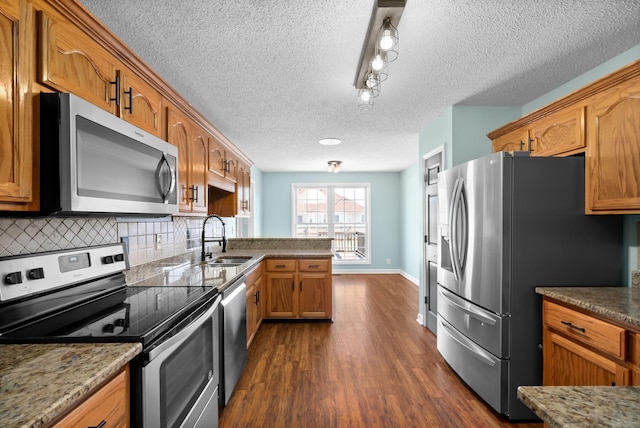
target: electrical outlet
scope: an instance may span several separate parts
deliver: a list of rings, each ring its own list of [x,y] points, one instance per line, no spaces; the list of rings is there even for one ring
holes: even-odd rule
[[[161,249],[162,245],[162,235],[160,234],[156,234],[155,237],[155,248],[156,250]]]
[[[389,258],[387,258],[386,262],[389,266],[391,263],[391,259]]]

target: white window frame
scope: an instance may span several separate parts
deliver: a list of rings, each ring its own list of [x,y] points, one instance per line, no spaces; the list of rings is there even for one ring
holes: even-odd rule
[[[328,237],[334,238],[334,227],[335,213],[332,211],[335,206],[334,197],[335,192],[332,190],[336,187],[342,187],[346,188],[353,187],[365,188],[366,213],[367,219],[366,225],[365,254],[365,258],[356,260],[345,260],[334,258],[332,259],[334,264],[371,264],[372,257],[371,252],[371,183],[291,183],[291,236],[296,238],[297,234],[296,226],[297,224],[297,218],[296,189],[303,187],[314,188],[326,187],[329,188],[327,204],[328,208],[327,216],[328,220]]]

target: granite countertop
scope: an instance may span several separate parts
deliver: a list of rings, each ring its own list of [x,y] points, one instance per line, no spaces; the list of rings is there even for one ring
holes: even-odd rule
[[[0,427],[40,427],[48,423],[77,405],[91,391],[117,372],[141,351],[141,343],[110,343],[100,344],[0,344]]]
[[[597,314],[635,326],[640,328],[640,288],[634,287],[537,287],[535,290],[538,294],[591,311]]]
[[[619,427],[631,427],[640,425],[640,387],[587,386],[583,387],[563,386],[519,386],[517,393],[518,398],[531,409],[552,428]]]

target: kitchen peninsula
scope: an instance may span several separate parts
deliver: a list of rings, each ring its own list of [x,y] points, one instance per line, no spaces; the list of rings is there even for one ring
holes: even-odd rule
[[[539,287],[535,291],[543,296],[545,308],[543,313],[544,333],[544,386],[522,386],[518,388],[518,398],[532,410],[551,427],[569,427],[586,426],[613,427],[637,425],[640,418],[640,287]],[[563,362],[571,355],[571,371],[562,370]],[[556,325],[554,315],[558,310],[561,315],[560,323]],[[586,385],[582,386],[567,386],[563,385]]]

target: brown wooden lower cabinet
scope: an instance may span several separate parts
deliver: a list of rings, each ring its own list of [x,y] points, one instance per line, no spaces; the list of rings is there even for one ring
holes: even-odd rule
[[[627,326],[563,304],[549,300],[545,297],[543,305],[543,384],[547,386],[611,386],[640,385],[640,357],[638,353],[639,346],[637,333],[630,330],[633,326]]]
[[[331,319],[332,313],[332,281],[331,258],[317,259],[266,259],[265,266],[266,310],[265,318],[278,319],[295,319],[299,318],[318,319]]]
[[[64,417],[52,426],[56,428],[81,427],[95,427],[100,426],[104,428],[128,428],[130,425],[129,390],[130,392],[129,373],[129,366],[127,365],[117,374],[112,379],[102,386]]]
[[[262,263],[260,263],[246,274],[246,281],[247,289],[246,294],[247,304],[247,348],[250,346],[263,320],[263,309]]]

